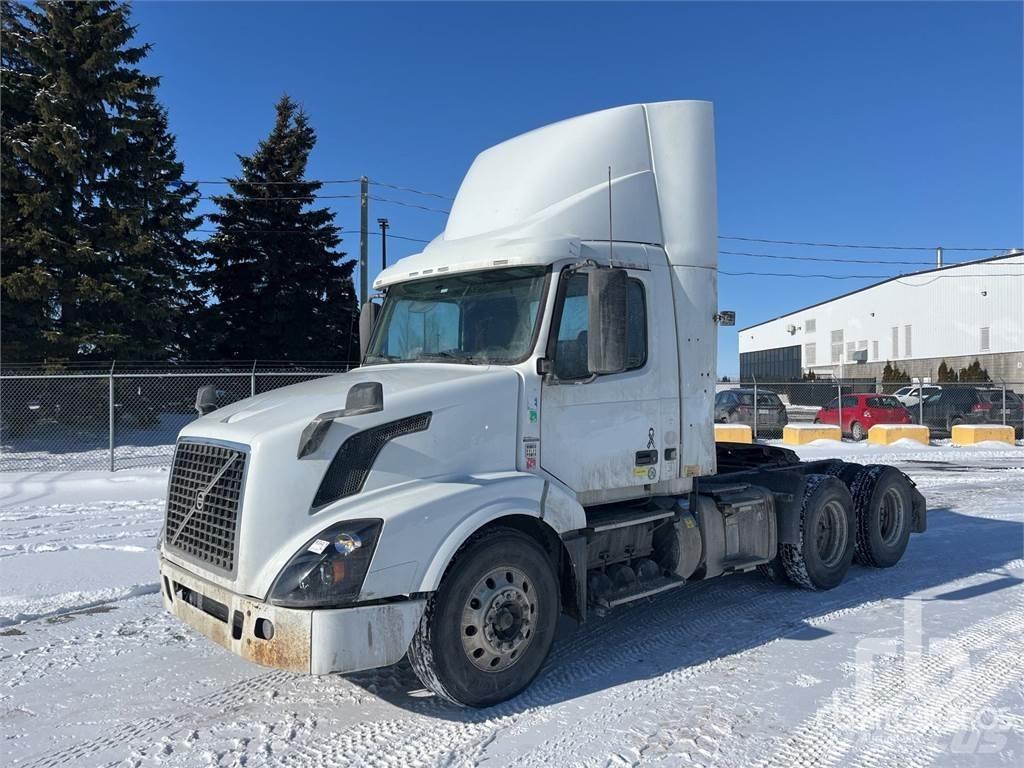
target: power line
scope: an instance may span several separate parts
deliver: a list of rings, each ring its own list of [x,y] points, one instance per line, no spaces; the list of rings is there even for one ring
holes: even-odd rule
[[[721,275],[736,276],[780,277],[803,279],[853,280],[862,279],[885,280],[894,280],[910,287],[923,287],[938,279],[967,278],[1024,277],[1024,271],[1017,273],[966,274],[940,274],[923,283],[905,283],[904,278],[914,277],[916,273],[903,273],[895,275],[872,274],[841,275],[818,273],[766,272],[756,271],[737,271],[725,270],[707,265],[681,264],[677,266],[704,269],[714,269]],[[882,264],[916,265],[920,264],[931,265],[932,262],[835,259],[812,257],[786,256],[740,252],[720,251],[721,254],[772,258],[815,261]],[[244,229],[242,234],[308,234],[302,230]],[[389,230],[388,237],[424,244],[431,242],[431,240],[396,234]],[[341,227],[341,235],[359,235],[358,230]],[[221,230],[204,228],[196,228],[196,232],[219,234]],[[380,231],[367,231],[368,236],[381,237]]]
[[[331,179],[308,179],[293,181],[252,181],[241,179],[225,179],[204,179],[182,180],[179,185],[195,184],[200,185],[232,185],[269,186],[315,184],[319,185],[356,184],[361,182],[361,178]],[[411,187],[370,179],[369,184],[398,191],[446,200],[454,200],[452,196],[440,193],[422,190]]]
[[[454,197],[440,193],[419,190],[414,188],[392,184],[385,182],[370,179],[369,184],[384,187],[399,191],[407,192],[446,200],[454,200]]]
[[[297,235],[308,235],[309,233],[305,230],[258,229],[251,229],[247,228],[239,231],[243,234],[274,234]],[[397,234],[392,234],[391,230],[388,230],[388,237],[414,242],[423,243],[427,243],[431,242],[430,240]],[[214,234],[223,234],[222,230],[206,228],[198,228],[191,231]],[[358,229],[341,227],[340,235],[359,235]],[[380,237],[380,232],[371,230],[366,233],[371,236]]]
[[[899,265],[934,266],[935,261],[884,259],[837,258],[795,255],[770,254],[753,252],[742,252],[719,250],[720,254],[724,255],[783,260],[823,262],[833,263]],[[948,264],[945,266],[961,266],[965,264],[984,266],[1006,266],[994,261],[985,262],[965,262]]]
[[[751,271],[733,272],[719,269],[717,273],[732,276],[758,276],[800,278],[815,278],[835,280],[868,279],[893,280],[909,287],[922,287],[940,279],[1011,277],[1024,277],[1024,272],[1016,273],[982,274],[960,274],[936,275],[927,282],[923,283],[907,283],[902,278],[915,277],[914,273],[904,273],[896,275],[842,275],[799,273],[760,272]],[[711,267],[702,267],[702,265],[678,265],[682,266],[692,266],[711,269]]]
[[[369,199],[378,202],[388,203],[411,208],[448,215],[450,211],[445,209],[435,208],[393,199],[372,195],[368,195]]]
[[[228,178],[215,180],[189,180],[180,182],[181,185],[195,184],[200,185],[232,185],[234,184],[256,186],[266,186],[287,185],[296,186],[312,184],[326,185],[359,183],[360,179],[311,180],[289,181],[251,181],[239,179],[229,179]]]
[[[294,201],[305,202],[313,202],[317,200],[342,199],[357,199],[361,196],[357,194],[318,194],[287,196],[260,196],[229,194],[227,195],[175,195],[179,197],[187,197],[202,200],[213,200],[226,197],[236,200],[255,202]],[[447,210],[374,195],[368,195],[368,199],[377,202],[402,206],[446,215],[451,213]]]
[[[719,239],[776,244],[851,249],[896,250],[923,251],[935,252],[937,246],[908,246],[865,244],[848,244],[785,240],[778,240],[752,237],[719,235]],[[1011,249],[1005,248],[957,247],[948,247],[942,246],[942,251],[975,252],[1005,251]]]
[[[207,200],[213,200],[217,198],[229,197],[236,200],[242,200],[256,202],[289,201],[293,201],[312,202],[316,200],[327,199],[359,199],[359,194],[332,194],[324,195],[320,194],[292,196],[258,196],[234,195],[229,193],[228,195],[196,195],[194,199]],[[194,197],[190,195],[177,195],[181,197]]]

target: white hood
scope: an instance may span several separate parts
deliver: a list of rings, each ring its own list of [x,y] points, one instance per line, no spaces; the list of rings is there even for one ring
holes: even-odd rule
[[[359,515],[388,519],[393,512],[386,504],[367,507],[367,500],[385,490],[409,482],[440,477],[467,477],[480,473],[515,470],[516,439],[520,378],[508,367],[423,363],[364,366],[351,372],[289,386],[227,406],[198,419],[183,430],[179,439],[202,438],[247,446],[248,455],[239,529],[239,557],[234,580],[191,563],[186,566],[213,582],[237,592],[262,598],[285,563],[302,543],[336,521],[352,516],[351,508],[359,507]],[[359,430],[430,411],[429,429],[388,441],[376,458],[360,493],[313,511],[312,502],[331,460],[345,439]],[[335,420],[317,451],[300,460],[296,457],[302,430],[320,413],[344,408],[348,390],[356,383],[374,381],[383,384],[383,411]],[[171,549],[166,556],[185,565]]]

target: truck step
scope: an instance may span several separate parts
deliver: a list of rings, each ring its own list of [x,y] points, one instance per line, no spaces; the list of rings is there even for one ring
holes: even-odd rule
[[[724,572],[738,572],[750,570],[765,562],[763,558],[757,557],[744,557],[740,557],[728,558],[721,561]]]
[[[588,513],[588,523],[587,530],[596,533],[660,520],[675,516],[675,510],[660,510],[624,509],[620,508],[606,511]]]
[[[665,592],[686,585],[686,580],[674,575],[669,575],[636,584],[628,588],[612,592],[597,601],[596,612],[602,615],[613,608],[621,605]]]

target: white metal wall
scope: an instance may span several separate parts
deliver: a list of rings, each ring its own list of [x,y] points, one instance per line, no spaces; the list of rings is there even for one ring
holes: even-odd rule
[[[826,370],[853,363],[853,350],[867,350],[867,362],[1024,351],[1024,252],[1005,258],[971,263],[882,283],[858,292],[739,331],[739,353],[800,344],[804,369]],[[838,360],[833,353],[834,332],[842,337],[842,348]]]

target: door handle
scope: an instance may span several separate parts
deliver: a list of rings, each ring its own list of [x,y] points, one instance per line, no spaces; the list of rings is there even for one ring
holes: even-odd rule
[[[635,466],[648,466],[656,464],[658,459],[658,453],[656,449],[654,450],[647,450],[637,451],[635,455]]]

